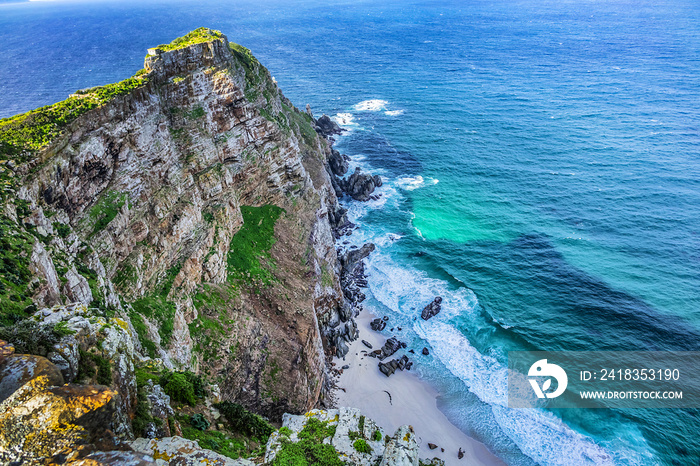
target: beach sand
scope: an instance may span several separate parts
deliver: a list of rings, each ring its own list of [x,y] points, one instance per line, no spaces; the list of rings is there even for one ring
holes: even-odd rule
[[[407,424],[414,427],[420,446],[419,458],[428,459],[435,457],[443,459],[447,465],[501,465],[506,464],[491,453],[483,444],[465,434],[451,423],[437,407],[437,397],[439,393],[421,379],[412,371],[397,371],[389,378],[378,370],[379,359],[366,356],[362,351],[371,351],[360,342],[364,339],[376,349],[381,348],[387,338],[383,335],[370,329],[370,321],[376,317],[365,310],[356,319],[360,334],[359,340],[353,341],[345,360],[335,358],[336,369],[348,364],[350,368],[343,371],[338,380],[337,406],[358,407],[366,416],[374,420],[388,435],[392,435],[399,426]],[[457,456],[460,446],[465,454],[460,461]],[[416,361],[420,356],[407,353],[411,360]],[[438,448],[430,450],[427,443],[437,444]]]

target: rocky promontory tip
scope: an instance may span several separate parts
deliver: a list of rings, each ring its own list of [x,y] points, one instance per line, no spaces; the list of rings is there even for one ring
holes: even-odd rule
[[[438,314],[441,310],[442,297],[438,296],[422,310],[421,315],[422,319],[428,320]]]

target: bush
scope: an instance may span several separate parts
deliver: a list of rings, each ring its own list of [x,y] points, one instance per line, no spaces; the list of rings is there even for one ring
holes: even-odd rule
[[[64,334],[63,327],[58,324],[54,327],[41,325],[34,321],[29,319],[20,320],[13,325],[6,327],[0,327],[0,339],[7,341],[14,345],[16,354],[29,354],[45,356],[51,351],[53,346],[60,341]]]
[[[282,447],[271,465],[278,466],[345,466],[345,463],[339,459],[339,455],[333,446],[326,444],[318,443],[308,440],[303,440],[297,443],[293,443],[288,441],[283,441]]]
[[[372,452],[373,451],[370,445],[363,439],[358,439],[354,441],[353,446],[358,453],[368,454]]]
[[[228,421],[233,431],[249,436],[259,438],[262,443],[266,442],[270,435],[275,429],[266,421],[261,417],[249,411],[239,404],[226,401],[214,405]]]
[[[196,404],[196,398],[193,385],[188,378],[185,373],[179,372],[165,373],[160,379],[160,384],[166,394],[170,396],[172,401],[183,403],[193,406]]]
[[[210,422],[200,413],[196,413],[190,417],[190,424],[195,428],[199,430],[204,431],[209,428]]]
[[[382,439],[382,435],[380,431],[381,430],[375,430],[372,436],[372,440],[375,441],[381,441]]]

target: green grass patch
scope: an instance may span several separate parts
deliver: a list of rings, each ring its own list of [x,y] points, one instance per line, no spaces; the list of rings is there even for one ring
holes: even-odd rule
[[[197,401],[205,396],[204,385],[200,376],[188,371],[182,372],[166,372],[159,378],[159,383],[165,392],[170,396],[172,401],[190,405],[191,406],[196,405]]]
[[[163,51],[170,51],[184,48],[191,45],[222,39],[224,36],[221,31],[209,29],[210,28],[201,27],[190,32],[184,36],[177,38],[168,44],[159,45],[157,48]]]
[[[139,341],[149,357],[156,358],[157,352],[156,344],[148,337],[148,327],[140,314],[134,310],[129,312],[129,317],[138,337]]]
[[[225,401],[214,405],[228,422],[229,426],[233,432],[239,433],[259,440],[262,444],[266,443],[271,433],[275,430],[272,425],[260,416],[249,411],[239,404],[227,401]]]
[[[194,305],[198,311],[198,318],[188,324],[191,336],[195,343],[194,350],[206,361],[217,356],[217,349],[221,349],[220,343],[229,331],[234,321],[228,318],[228,310],[234,306],[235,293],[231,287],[221,287],[214,285],[202,284],[192,298]]]
[[[90,236],[93,236],[103,230],[117,215],[128,199],[128,194],[115,191],[110,191],[101,197],[95,205],[90,210],[88,215],[92,222],[94,222],[94,226]]]
[[[274,234],[274,228],[277,220],[284,210],[274,205],[265,205],[260,207],[242,206],[241,210],[244,222],[242,228],[231,238],[230,247],[227,259],[229,281],[241,280],[247,283],[258,280],[268,287],[273,281],[274,277],[270,269],[274,268],[274,263],[269,253],[276,240]]]
[[[135,313],[157,321],[158,325],[158,332],[160,336],[162,346],[169,345],[174,328],[174,317],[176,310],[174,303],[166,300],[163,296],[147,295],[131,303]]]
[[[353,443],[353,445],[354,449],[360,453],[366,454],[370,454],[373,450],[369,444],[367,443],[365,439],[356,439]]]

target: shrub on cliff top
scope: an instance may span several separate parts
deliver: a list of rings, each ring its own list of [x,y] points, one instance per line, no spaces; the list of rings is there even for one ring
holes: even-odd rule
[[[159,382],[166,394],[170,396],[173,401],[184,403],[194,406],[199,398],[204,397],[204,388],[203,383],[200,377],[188,371],[183,372],[167,372],[161,376]]]
[[[190,32],[184,36],[177,38],[168,44],[159,45],[157,48],[164,51],[170,51],[180,49],[192,45],[200,43],[214,41],[212,40],[222,39],[224,36],[221,31],[209,29],[210,28],[201,27]]]
[[[266,421],[261,417],[249,411],[239,404],[226,401],[214,405],[226,419],[229,423],[232,430],[242,434],[257,438],[264,444],[270,435],[275,429]]]

